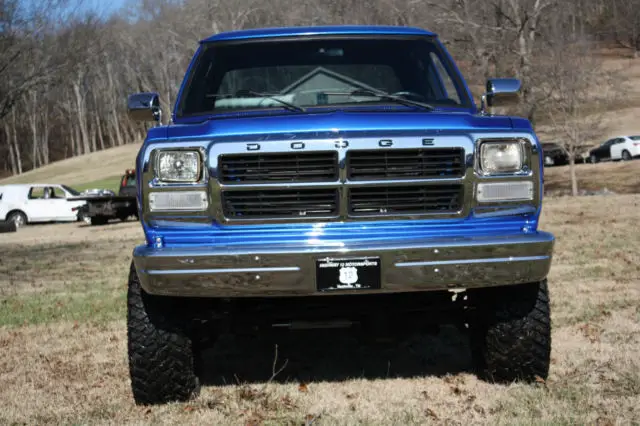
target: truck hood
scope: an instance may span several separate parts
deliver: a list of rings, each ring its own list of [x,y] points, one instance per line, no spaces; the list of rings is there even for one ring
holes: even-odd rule
[[[507,116],[486,116],[464,112],[395,112],[391,111],[377,112],[352,112],[334,111],[334,112],[303,114],[288,113],[266,116],[238,116],[231,118],[212,118],[204,121],[191,123],[186,122],[157,127],[149,131],[149,139],[187,140],[218,139],[232,140],[239,139],[265,140],[272,138],[285,138],[289,139],[308,138],[343,137],[385,135],[389,136],[416,133],[458,132],[462,133],[475,132],[510,131],[517,127],[526,131],[528,126]]]

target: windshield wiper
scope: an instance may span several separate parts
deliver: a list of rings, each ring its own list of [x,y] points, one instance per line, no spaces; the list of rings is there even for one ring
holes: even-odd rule
[[[303,108],[294,104],[279,98],[278,99],[278,94],[265,93],[254,91],[250,89],[240,89],[234,94],[215,94],[207,95],[207,97],[224,98],[228,99],[229,98],[257,97],[263,97],[275,101],[279,103],[289,110],[299,112],[305,112],[307,111]]]
[[[432,111],[436,108],[431,105],[426,103],[407,99],[403,97],[391,94],[381,91],[365,89],[357,89],[352,91],[338,92],[323,92],[324,94],[329,95],[338,95],[361,96],[375,96],[382,99],[395,102],[401,104],[409,106],[415,106],[427,110]]]

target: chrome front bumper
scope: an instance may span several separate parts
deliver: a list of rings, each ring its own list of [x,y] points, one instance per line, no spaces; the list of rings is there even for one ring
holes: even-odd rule
[[[155,248],[144,246],[136,247],[133,254],[135,266],[143,288],[149,293],[160,295],[204,297],[246,297],[289,296],[426,291],[462,288],[477,288],[537,281],[545,278],[549,272],[554,242],[553,234],[542,232],[513,236],[413,240],[409,243],[395,244],[373,244],[345,246],[323,246],[302,245],[274,247],[254,246],[205,248]],[[379,257],[381,262],[381,290],[342,290],[321,293],[316,290],[316,260],[328,257]]]

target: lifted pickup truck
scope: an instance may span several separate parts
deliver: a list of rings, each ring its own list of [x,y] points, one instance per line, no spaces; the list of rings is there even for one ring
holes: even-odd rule
[[[120,187],[117,195],[106,194],[92,195],[83,195],[70,198],[69,201],[76,201],[83,200],[88,202],[79,208],[79,216],[92,225],[104,225],[111,219],[117,219],[124,221],[133,216],[138,216],[138,211],[136,203],[136,175],[135,170],[129,169],[121,178],[120,183]]]
[[[546,278],[551,265],[554,237],[538,229],[543,190],[541,145],[527,119],[493,115],[488,108],[518,100],[519,80],[490,79],[478,109],[459,70],[436,34],[417,28],[365,26],[257,29],[217,34],[201,42],[177,96],[171,124],[164,125],[157,93],[141,93],[129,96],[129,114],[136,119],[161,122],[150,130],[137,157],[138,207],[146,242],[134,249],[128,284],[128,353],[134,401],[145,404],[187,399],[198,392],[201,369],[199,353],[221,333],[248,330],[266,331],[275,327],[349,327],[366,337],[449,323],[468,331],[479,375],[491,381],[538,380],[548,376],[551,344],[550,309]]]

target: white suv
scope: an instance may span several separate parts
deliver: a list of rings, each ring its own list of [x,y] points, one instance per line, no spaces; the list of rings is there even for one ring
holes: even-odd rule
[[[13,221],[18,228],[28,223],[63,221],[76,221],[78,217],[78,209],[87,202],[83,201],[67,201],[68,197],[79,195],[77,191],[64,185],[54,184],[11,184],[0,186],[0,220]]]

